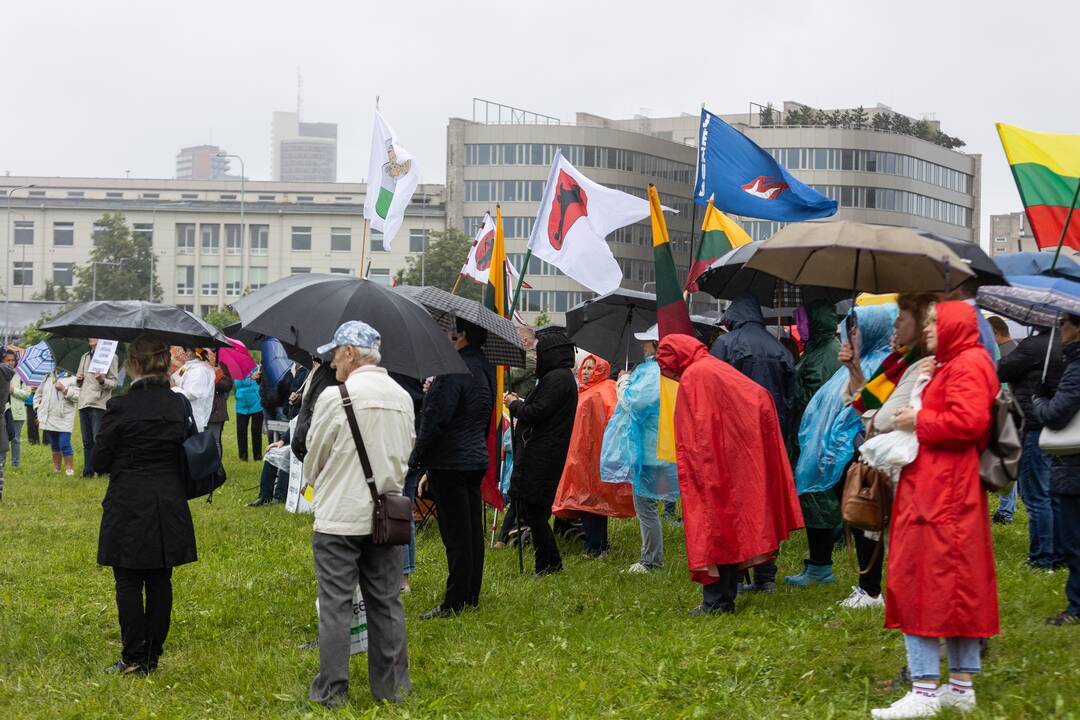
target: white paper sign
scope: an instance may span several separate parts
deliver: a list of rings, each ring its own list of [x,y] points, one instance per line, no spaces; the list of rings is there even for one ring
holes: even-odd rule
[[[117,350],[118,341],[114,340],[99,339],[96,344],[94,353],[88,366],[88,373],[92,375],[100,374],[104,375],[108,373]]]

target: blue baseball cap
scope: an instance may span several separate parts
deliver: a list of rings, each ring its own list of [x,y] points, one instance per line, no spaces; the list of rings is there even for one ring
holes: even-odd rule
[[[380,333],[371,326],[361,321],[347,321],[339,326],[335,332],[331,341],[317,348],[317,354],[321,355],[332,351],[339,346],[352,346],[366,349],[379,350],[381,343]]]

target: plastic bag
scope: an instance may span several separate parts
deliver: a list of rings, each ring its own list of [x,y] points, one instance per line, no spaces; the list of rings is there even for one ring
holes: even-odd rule
[[[290,468],[290,461],[291,451],[290,446],[286,445],[278,448],[267,449],[263,455],[264,461],[270,464],[277,469],[288,472]]]
[[[913,431],[893,430],[892,431],[872,437],[860,446],[859,453],[863,461],[875,469],[898,474],[899,470],[913,462],[918,455],[918,439]],[[931,379],[931,375],[923,372],[917,379],[910,398],[910,406],[917,410],[922,410],[921,396],[924,389]]]

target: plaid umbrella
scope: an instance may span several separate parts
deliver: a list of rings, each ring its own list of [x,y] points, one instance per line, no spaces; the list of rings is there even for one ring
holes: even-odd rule
[[[755,296],[761,306],[773,308],[778,307],[793,308],[820,299],[835,303],[851,295],[848,290],[808,286],[802,287],[794,285],[767,273],[746,267],[746,263],[750,260],[761,246],[762,242],[758,241],[740,246],[726,253],[711,264],[698,280],[698,285],[701,290],[719,299],[732,300],[747,292]]]
[[[33,387],[38,387],[55,367],[55,362],[46,341],[42,341],[25,351],[16,368],[17,373],[24,383]]]
[[[1008,276],[1011,286],[985,286],[979,288],[977,302],[979,306],[1026,325],[1035,325],[1043,327],[1053,327],[1057,325],[1060,315],[1065,313],[1080,316],[1080,283],[1066,279],[1042,276]]]
[[[455,319],[459,318],[488,331],[488,338],[483,348],[484,355],[492,365],[525,368],[525,351],[520,338],[512,322],[485,308],[478,302],[457,296],[435,287],[398,286],[394,290],[420,303],[440,326],[447,330],[453,328]]]

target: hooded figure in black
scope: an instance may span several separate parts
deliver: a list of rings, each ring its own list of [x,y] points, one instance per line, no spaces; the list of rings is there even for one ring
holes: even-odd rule
[[[573,372],[575,356],[573,343],[561,331],[548,331],[537,340],[537,385],[524,400],[510,394],[508,408],[515,425],[515,459],[510,492],[521,519],[530,528],[536,553],[536,573],[541,574],[561,571],[561,558],[549,522],[551,508],[565,463],[576,414],[578,391]]]

